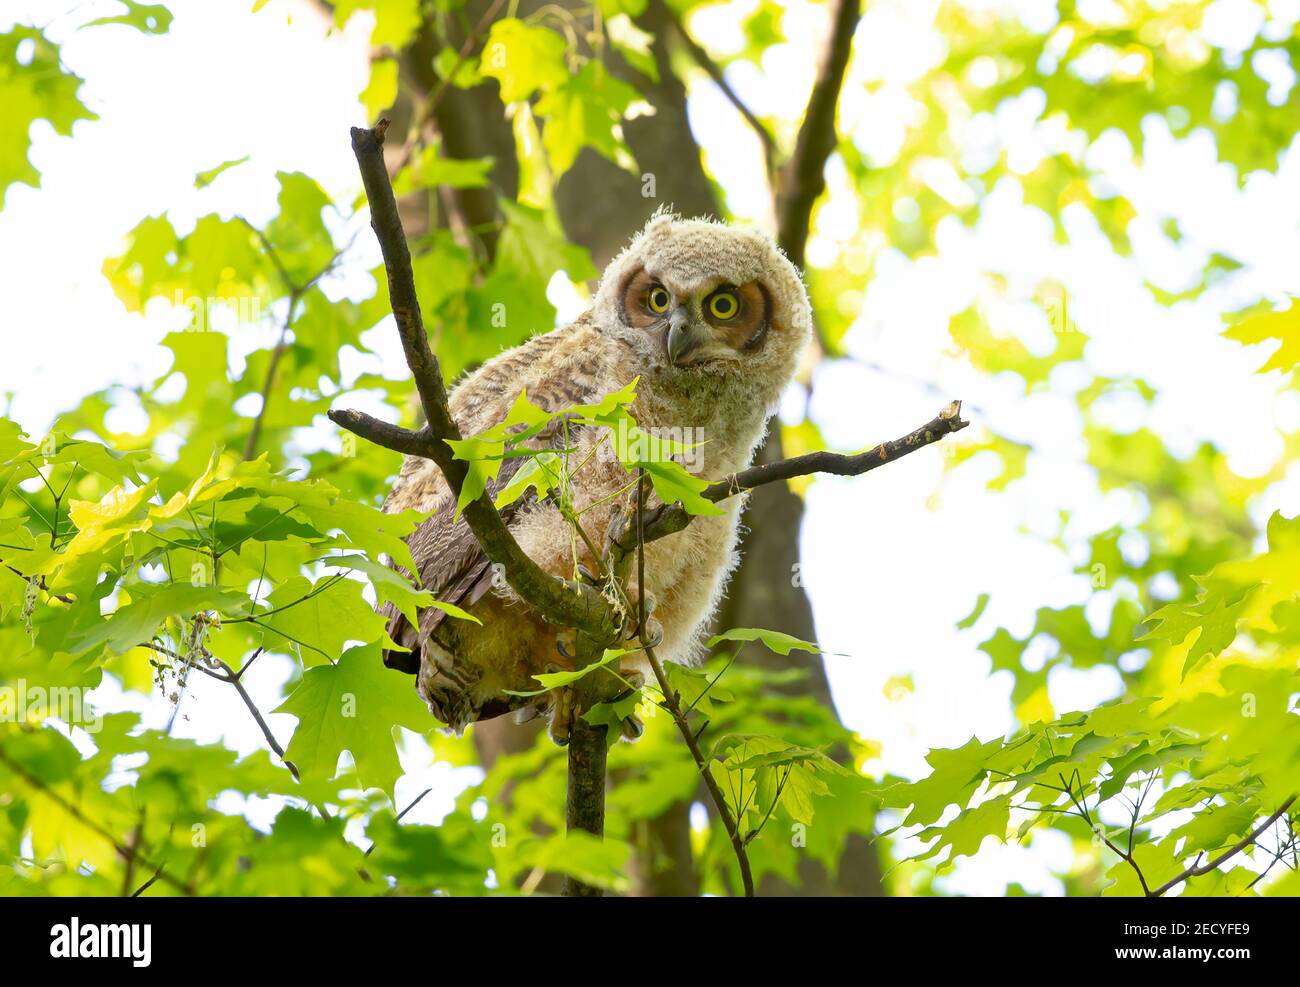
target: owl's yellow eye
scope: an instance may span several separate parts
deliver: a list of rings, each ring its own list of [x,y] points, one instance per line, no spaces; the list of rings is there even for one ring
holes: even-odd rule
[[[740,302],[738,297],[734,292],[727,290],[718,292],[711,296],[707,303],[709,314],[720,320],[728,320],[734,318],[740,310]]]
[[[647,294],[647,306],[654,314],[661,314],[667,311],[671,303],[671,297],[668,291],[662,286],[654,285]]]

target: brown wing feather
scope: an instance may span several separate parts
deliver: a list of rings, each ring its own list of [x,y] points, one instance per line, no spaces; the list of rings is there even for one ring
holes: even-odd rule
[[[466,391],[459,388],[452,395],[452,410],[464,430],[474,435],[502,421],[523,386],[534,403],[550,412],[597,399],[605,393],[601,334],[594,330],[587,315],[564,328],[535,338],[485,366]],[[435,467],[427,463],[444,491],[435,513],[417,528],[408,541],[419,570],[420,584],[440,600],[468,610],[492,588],[492,567],[463,519],[454,517],[453,501]],[[419,672],[420,649],[447,616],[435,607],[420,611],[416,629],[389,603],[382,609],[387,618],[390,639],[411,651],[386,650],[384,664],[414,674]],[[565,432],[558,421],[528,444],[536,448],[560,448]],[[526,459],[505,459],[497,478],[488,488],[492,494],[509,482]],[[508,526],[518,512],[535,501],[535,492],[531,490],[501,512]],[[561,370],[567,358],[554,358],[555,352],[567,348],[573,355],[571,364]]]
[[[430,590],[436,599],[464,609],[471,607],[491,588],[493,575],[490,562],[462,517],[454,517],[454,501],[447,495],[439,504],[436,513],[424,521],[409,538],[408,544],[419,568],[420,586]],[[406,617],[389,602],[381,610],[389,620],[388,631],[391,640],[410,651],[385,650],[383,658],[385,666],[414,674],[419,672],[420,649],[446,617],[445,611],[431,607],[418,612],[419,628],[412,628]],[[512,457],[504,461],[497,479],[488,485],[489,492],[494,494],[509,481],[526,460]],[[524,496],[500,512],[507,525],[519,509],[536,498],[531,488]]]
[[[490,562],[462,517],[454,517],[453,501],[449,494],[441,500],[435,513],[423,522],[409,538],[408,543],[419,570],[420,586],[431,591],[435,598],[467,610],[483,597],[493,585],[493,572]],[[443,610],[431,607],[418,612],[418,630],[389,602],[381,610],[388,619],[388,632],[392,641],[410,651],[385,650],[383,659],[386,666],[413,674],[419,671],[420,649],[447,616]],[[492,495],[508,484],[527,459],[513,456],[503,462],[497,478],[486,486]],[[565,432],[557,420],[528,444],[534,448],[561,448]],[[500,511],[508,527],[517,513],[536,501],[536,492],[530,488],[517,500]],[[561,400],[561,407],[587,400],[584,395]],[[570,426],[568,437],[572,444],[582,427]]]

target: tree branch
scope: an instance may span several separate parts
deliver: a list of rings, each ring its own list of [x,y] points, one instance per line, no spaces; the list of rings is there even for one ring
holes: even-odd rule
[[[607,725],[591,725],[582,716],[596,704],[612,698],[611,687],[606,676],[588,675],[573,685],[573,720],[570,727],[567,755],[566,832],[583,831],[603,839],[605,816],[605,793],[607,773]],[[578,634],[576,644],[576,667],[582,668],[600,659],[604,649],[585,635]],[[601,897],[601,889],[588,884],[569,874],[565,879],[562,894],[567,897]]]
[[[269,746],[285,765],[296,781],[301,781],[300,772],[296,765],[285,757],[285,751],[270,729],[256,704],[241,681],[242,672],[238,673],[227,663],[204,650],[201,659],[192,661],[169,648],[150,642],[141,642],[138,646],[162,654],[182,663],[188,663],[202,673],[218,681],[232,685],[251,714]],[[212,662],[212,668],[205,667],[204,661]],[[324,809],[319,809],[325,817]]]
[[[408,455],[432,459],[432,451],[435,441],[429,432],[427,426],[418,430],[412,430],[388,423],[363,412],[351,409],[335,409],[328,412],[328,418],[340,427],[384,448]]]
[[[288,335],[293,326],[296,308],[304,295],[333,269],[350,246],[351,241],[332,256],[328,264],[302,284],[296,283],[265,232],[241,215],[234,217],[254,234],[272,262],[287,294],[288,308],[285,319],[269,361],[267,371],[260,394],[262,400],[245,445],[243,457],[245,461],[254,459],[279,365],[289,345]]]
[[[799,129],[793,154],[782,171],[776,202],[778,243],[795,266],[802,270],[813,205],[825,188],[824,167],[837,141],[835,123],[836,109],[851,51],[853,35],[861,15],[861,0],[831,0],[832,32]]]
[[[816,452],[750,468],[728,476],[706,488],[702,494],[704,498],[716,503],[742,492],[770,483],[821,473],[843,476],[858,476],[903,457],[967,427],[969,422],[961,418],[961,401],[952,401],[935,418],[904,436],[878,445],[859,454],[847,455],[825,452]],[[661,506],[647,516],[644,537],[649,542],[684,529],[694,517],[678,504]],[[620,544],[620,548],[629,552],[633,546]]]
[[[329,412],[333,422],[381,444],[433,460],[458,500],[469,470],[466,461],[456,459],[446,440],[460,440],[460,431],[449,410],[447,393],[438,362],[429,345],[414,284],[410,255],[382,151],[388,120],[381,120],[374,129],[352,128],[352,144],[371,209],[371,225],[380,244],[387,274],[390,301],[406,360],[414,378],[427,423],[424,433],[374,428],[375,420],[354,412]],[[490,561],[500,565],[510,586],[549,622],[579,630],[602,642],[615,643],[619,622],[597,589],[549,575],[524,553],[507,528],[487,493],[464,506],[463,517]]]
[[[1229,859],[1250,846],[1271,826],[1289,810],[1296,800],[1297,796],[1293,795],[1282,803],[1280,807],[1243,839],[1217,857],[1212,859],[1204,864],[1194,865],[1175,877],[1156,888],[1146,892],[1148,897],[1158,897],[1192,877],[1208,875]]]
[[[690,36],[676,13],[666,2],[663,6],[666,18],[682,42],[691,59],[708,75],[724,96],[740,114],[755,133],[763,147],[765,166],[770,177],[774,172],[777,148],[771,132],[743,101],[726,80],[723,71],[703,47]]]

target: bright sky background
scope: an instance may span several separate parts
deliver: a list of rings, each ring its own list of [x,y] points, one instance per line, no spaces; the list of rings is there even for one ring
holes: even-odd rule
[[[1279,375],[1255,375],[1262,357],[1221,338],[1222,315],[1258,298],[1300,293],[1300,155],[1290,153],[1277,176],[1254,176],[1241,191],[1204,136],[1175,141],[1160,123],[1149,126],[1146,159],[1137,167],[1123,140],[1101,141],[1092,160],[1139,210],[1130,231],[1135,258],[1119,263],[1085,211],[1068,214],[1072,245],[1055,244],[1048,220],[1009,183],[994,190],[976,229],[946,222],[937,230],[938,254],[913,262],[893,254],[882,263],[848,343],[854,358],[819,371],[811,412],[830,444],[852,450],[904,433],[956,396],[965,399],[967,416],[1037,447],[1025,478],[992,495],[982,488],[997,467],[990,456],[945,475],[942,451],[933,448],[862,480],[821,479],[811,488],[802,540],[803,570],[825,650],[836,699],[847,725],[884,745],[878,768],[918,777],[926,751],[1010,730],[1009,676],[989,676],[989,660],[975,648],[998,625],[1023,638],[1037,608],[1083,602],[1090,586],[1045,538],[1056,533],[1060,508],[1075,511],[1069,534],[1079,536],[1142,518],[1142,500],[1121,490],[1101,495],[1083,457],[1073,393],[1084,381],[1067,367],[1054,374],[1050,392],[1025,398],[1013,379],[986,379],[949,355],[948,322],[980,292],[977,271],[997,269],[1013,286],[1003,322],[1040,353],[1051,349],[1051,328],[1031,294],[1038,280],[1054,276],[1069,292],[1071,315],[1091,338],[1085,358],[1096,373],[1143,376],[1161,391],[1152,409],[1116,400],[1109,412],[1118,427],[1154,427],[1180,452],[1211,439],[1241,474],[1264,472],[1282,449],[1276,427],[1300,428],[1300,395],[1278,391]],[[81,96],[101,120],[77,125],[73,142],[37,124],[32,154],[43,188],[11,186],[0,221],[5,297],[0,392],[15,392],[9,412],[33,435],[43,434],[59,411],[94,389],[152,381],[169,366],[161,336],[185,323],[186,314],[155,302],[146,318],[126,313],[99,271],[138,219],[166,211],[181,230],[210,210],[262,220],[275,212],[276,170],[306,171],[342,202],[359,189],[346,129],[365,118],[356,95],[366,83],[368,22],[359,16],[341,33],[300,0],[275,0],[255,16],[250,1],[169,0],[177,20],[161,39],[119,27],[73,30],[94,14],[118,12],[112,2],[8,0],[0,16],[48,26],[69,67],[88,80]],[[848,134],[876,160],[888,160],[910,108],[902,86],[942,54],[928,24],[934,0],[875,0],[865,16],[840,112]],[[690,105],[692,124],[737,216],[770,225],[756,140],[714,86],[696,79]],[[736,68],[728,79],[758,114],[798,115],[812,74],[811,52],[825,25],[822,8],[793,0],[784,23],[791,42],[770,52],[761,70]],[[1061,892],[1051,870],[1070,866],[1067,842],[1047,836],[1028,848],[986,846],[941,882],[952,893],[997,893],[1008,880],[1045,893]],[[197,675],[175,731],[247,752],[264,743],[234,693]],[[469,775],[431,761],[426,745],[411,744],[397,798],[402,805],[431,784],[438,788],[409,818],[436,821]],[[1034,102],[1030,96],[985,123],[1027,172],[1060,138],[1032,125]],[[1119,693],[1115,671],[1055,671],[1048,686],[1057,712],[1092,706]],[[1209,251],[1231,254],[1247,267],[1195,301],[1167,309],[1154,304],[1144,281],[1172,290],[1191,285]],[[841,219],[856,216],[846,178],[833,159],[829,207],[808,248],[813,264],[834,258]],[[367,293],[377,251],[364,235],[328,291]],[[1216,42],[1243,49],[1259,29],[1233,0],[1215,2]],[[734,25],[751,7],[743,0],[724,13],[702,13],[693,27],[721,52],[741,41]],[[366,337],[382,356],[346,364],[398,376],[405,372],[389,323]],[[1300,511],[1300,477],[1296,470],[1253,505],[1260,524],[1273,510]],[[275,706],[289,667],[268,661],[249,684],[264,711]],[[143,709],[153,725],[165,724],[171,708],[103,687],[105,706]],[[192,184],[195,173],[248,153],[252,159],[200,193]],[[1054,20],[1053,3],[980,3],[1012,7],[1035,26]],[[974,630],[955,630],[982,591],[993,599]],[[916,691],[887,697],[889,679],[911,674]],[[1186,236],[1176,245],[1160,230],[1173,215]],[[244,352],[271,342],[269,331],[235,343]],[[271,727],[286,741],[294,720],[271,715]],[[249,805],[249,818],[265,823],[275,805]],[[878,77],[889,81],[869,99],[863,84]],[[1088,615],[1101,623],[1109,613],[1094,604]],[[139,413],[125,402],[120,427]],[[1298,13],[1300,0],[1273,7]]]

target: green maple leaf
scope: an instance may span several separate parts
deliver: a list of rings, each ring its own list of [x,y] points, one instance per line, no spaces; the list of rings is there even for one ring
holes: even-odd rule
[[[304,778],[319,780],[334,776],[340,754],[345,750],[351,753],[358,778],[363,786],[379,788],[390,794],[402,772],[392,732],[397,725],[422,734],[430,728],[431,719],[406,676],[383,667],[377,644],[347,650],[336,663],[308,669],[296,690],[274,711],[295,716],[300,720],[286,751],[286,758],[295,763]]]
[[[970,856],[977,852],[986,837],[993,836],[1005,843],[1009,820],[1010,798],[1004,796],[990,799],[977,806],[963,811],[944,827],[935,827],[922,833],[921,837],[940,835],[940,840],[928,849],[926,856],[936,853],[946,846],[952,848],[947,860],[952,861],[959,856]]]
[[[745,642],[760,641],[773,652],[780,655],[789,655],[793,649],[820,654],[821,650],[817,645],[804,641],[782,632],[756,628],[733,628],[715,636],[708,641],[707,647],[712,648],[723,641]]]
[[[1248,589],[1242,596],[1230,602],[1222,592],[1213,591],[1195,605],[1170,604],[1152,613],[1148,620],[1158,621],[1157,626],[1138,640],[1164,640],[1177,647],[1193,632],[1199,632],[1188,652],[1182,672],[1184,678],[1205,659],[1220,653],[1232,643],[1237,633],[1236,627],[1254,591]]]
[[[480,70],[482,74],[499,80],[501,101],[507,103],[528,99],[537,89],[548,90],[563,84],[570,76],[564,59],[566,47],[563,36],[546,28],[531,26],[515,18],[505,18],[493,24],[481,57]]]
[[[39,119],[47,120],[58,134],[70,137],[74,121],[96,119],[95,115],[84,106],[78,96],[82,81],[79,77],[63,70],[58,47],[50,43],[38,29],[17,26],[5,33],[0,33],[0,209],[4,204],[4,194],[10,184],[17,182],[37,186],[40,175],[28,160],[30,126]],[[18,60],[21,52],[25,61]]]
[[[527,865],[551,873],[566,874],[586,883],[619,893],[625,892],[629,885],[627,872],[632,848],[625,842],[611,838],[601,839],[579,830],[563,834],[558,834],[528,844],[521,850],[520,857]]]
[[[641,97],[632,86],[610,75],[600,62],[591,60],[574,76],[543,96],[535,108],[538,115],[544,117],[543,143],[554,174],[561,175],[570,168],[583,148],[590,147],[624,170],[635,173],[635,163],[621,131],[621,120]]]
[[[481,624],[481,620],[459,607],[434,599],[430,591],[414,589],[408,578],[390,567],[364,556],[355,555],[327,556],[317,561],[330,565],[360,570],[369,577],[380,604],[392,601],[414,626],[417,622],[417,609],[432,607],[442,610],[451,616]]]
[[[266,600],[275,612],[259,619],[261,623],[277,632],[290,642],[298,643],[302,660],[307,664],[320,663],[341,652],[347,642],[353,640],[368,642],[379,641],[384,635],[385,619],[362,598],[360,583],[346,578],[327,577],[314,584],[303,576],[295,576],[276,588]]]
[[[572,280],[579,281],[596,277],[597,273],[587,250],[568,241],[547,218],[543,211],[505,199],[500,199],[499,204],[507,221],[499,242],[496,263],[497,269],[510,272],[525,280],[538,283],[544,287],[557,270],[564,270]]]
[[[949,804],[963,803],[972,795],[985,774],[985,766],[990,749],[1000,748],[1002,742],[996,741],[989,745],[982,744],[974,736],[962,748],[933,750],[925,758],[934,769],[931,774],[918,782],[893,786],[885,791],[885,804],[899,808],[912,806],[904,825],[935,823]]]
[[[413,39],[423,20],[420,0],[341,0],[335,4],[335,24],[340,27],[344,26],[355,12],[364,11],[372,13],[376,20],[369,40],[373,48],[388,48],[394,51],[400,51]]]
[[[1247,318],[1224,332],[1224,336],[1245,344],[1255,344],[1272,341],[1280,341],[1280,345],[1258,372],[1262,374],[1275,369],[1290,372],[1300,365],[1300,299],[1292,299],[1288,308],[1282,311],[1268,311]]]

